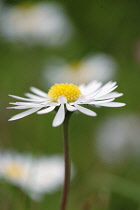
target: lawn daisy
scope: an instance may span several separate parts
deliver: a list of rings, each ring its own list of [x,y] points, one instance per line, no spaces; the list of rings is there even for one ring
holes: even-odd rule
[[[114,164],[115,163],[119,163],[131,158],[132,159],[139,159],[140,157],[140,120],[139,116],[138,116],[134,114],[120,114],[118,115],[114,115],[104,120],[96,131],[96,147],[99,155],[102,159],[105,162]],[[95,144],[95,139],[94,142]]]
[[[0,15],[0,19],[1,19],[0,23],[1,29],[0,28],[1,35],[10,41],[20,41],[24,43],[31,44],[39,44],[43,45],[45,44],[48,46],[60,46],[64,44],[68,41],[69,41],[72,36],[73,32],[73,27],[69,19],[65,13],[64,9],[59,5],[60,4],[47,2],[48,3],[39,3],[35,4],[31,3],[25,3],[14,6],[3,6],[3,9]]]
[[[105,82],[111,79],[113,79],[116,73],[117,68],[117,64],[114,58],[113,57],[102,53],[103,54],[94,54],[72,62],[68,62],[65,60],[61,58],[52,58],[48,60],[44,69],[42,76],[44,81],[52,85],[52,84],[57,83],[62,83],[66,81],[69,83],[81,84],[82,83],[88,83],[92,81],[93,79],[98,80],[102,82]]]
[[[22,184],[20,183],[25,183],[26,179],[28,178],[29,172],[30,167],[32,163],[32,159],[30,155],[21,155],[17,153],[8,151],[4,152],[0,152],[0,177],[5,179],[5,180],[10,182],[16,185],[17,186],[21,186]]]
[[[63,184],[64,174],[64,161],[62,157],[63,156],[58,155],[52,156],[43,156],[36,158],[34,157],[30,154],[22,154],[14,152],[1,152],[0,155],[0,178],[20,188],[25,192],[33,199],[38,201],[42,198],[45,193],[51,193],[55,191]],[[73,171],[74,173],[74,168]]]
[[[85,114],[93,117],[97,115],[95,112],[89,109],[84,107],[83,105],[90,105],[96,107],[102,107],[100,106],[109,107],[120,107],[125,105],[124,103],[114,102],[114,99],[123,95],[124,94],[112,91],[117,88],[116,82],[111,82],[111,81],[106,84],[102,86],[101,82],[94,81],[86,85],[83,84],[79,86],[72,84],[64,83],[66,84],[56,84],[51,87],[47,93],[44,92],[34,87],[29,88],[33,92],[25,94],[27,98],[11,95],[10,96],[17,99],[24,101],[25,102],[21,102],[9,103],[16,106],[10,107],[8,108],[12,109],[28,109],[28,110],[14,116],[8,121],[10,121],[19,119],[31,114],[37,112],[37,114],[46,114],[54,110],[58,111],[57,112],[52,124],[55,127],[61,125],[64,121],[66,112],[70,112],[79,111]]]

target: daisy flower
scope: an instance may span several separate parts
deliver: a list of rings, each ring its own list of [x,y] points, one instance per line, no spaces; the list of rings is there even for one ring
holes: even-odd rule
[[[117,163],[121,163],[125,161],[130,158],[137,159],[135,160],[139,159],[140,155],[140,125],[140,117],[135,114],[129,113],[131,114],[124,114],[122,113],[118,115],[114,115],[105,119],[104,120],[96,131],[96,148],[101,159],[106,162],[112,164]],[[94,142],[95,144],[95,139]]]
[[[113,92],[117,87],[116,82],[111,81],[106,84],[102,86],[102,82],[94,81],[86,85],[83,84],[79,86],[72,84],[64,83],[66,84],[56,84],[51,87],[47,93],[44,92],[34,87],[29,88],[33,93],[26,93],[26,98],[13,95],[9,95],[12,97],[23,101],[25,102],[21,102],[9,103],[16,106],[10,107],[8,108],[12,109],[29,109],[25,111],[12,117],[9,121],[16,120],[22,118],[31,114],[37,112],[37,114],[46,114],[54,110],[58,111],[57,112],[53,121],[52,125],[55,127],[61,125],[64,121],[66,112],[68,111],[70,112],[79,111],[87,115],[94,117],[97,116],[95,112],[89,109],[84,107],[83,105],[90,105],[96,107],[104,106],[105,107],[120,107],[125,105],[124,103],[114,102],[114,99],[123,95],[123,93]]]
[[[37,158],[32,156],[31,154],[21,154],[16,152],[6,151],[0,153],[0,178],[20,188],[26,193],[34,200],[38,201],[42,199],[44,194],[47,193],[51,193],[59,189],[59,187],[63,184],[64,174],[64,162],[63,157],[59,155],[49,156],[41,156]],[[74,175],[74,169],[72,165],[72,175]]]
[[[0,152],[0,178],[4,178],[7,181],[14,184],[14,185],[19,186],[26,182],[26,180],[28,177],[30,167],[32,163],[32,159],[31,156],[27,155],[23,155],[23,156],[17,153],[12,152],[8,151],[4,152]]]
[[[39,3],[35,4],[31,3],[25,3],[14,6],[3,6],[3,9],[0,15],[0,26],[1,36],[5,37],[7,40],[15,42],[16,41],[20,41],[24,43],[31,44],[46,44],[51,47],[60,46],[64,44],[71,39],[71,38],[73,34],[73,27],[71,22],[65,13],[64,9],[58,4],[54,3],[48,3]]]
[[[43,81],[44,81],[52,85],[55,83],[62,83],[66,81],[69,83],[79,84],[84,83],[88,83],[94,80],[93,79],[103,82],[113,79],[117,71],[117,65],[116,61],[112,56],[102,53],[99,54],[92,54],[82,58],[82,59],[70,62],[67,62],[65,59],[57,57],[51,58],[47,61],[43,71],[42,76]]]

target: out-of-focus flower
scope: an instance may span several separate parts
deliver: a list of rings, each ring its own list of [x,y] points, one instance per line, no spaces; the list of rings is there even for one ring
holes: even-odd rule
[[[73,28],[72,25],[69,20],[64,11],[58,4],[54,3],[40,3],[36,4],[26,3],[28,4],[23,4],[16,6],[7,7],[3,7],[3,13],[2,11],[0,17],[1,32],[2,36],[6,38],[11,41],[21,41],[30,44],[46,44],[49,46],[60,46],[65,43],[70,39],[73,32]]]
[[[43,72],[43,80],[47,81],[50,85],[57,83],[65,82],[72,83],[76,84],[87,83],[94,80],[98,80],[104,82],[108,80],[113,79],[115,75],[117,67],[117,65],[115,61],[112,57],[105,54],[97,54],[95,55],[91,55],[86,57],[79,61],[68,63],[64,60],[59,58],[53,58],[49,60],[48,61],[45,68]]]
[[[135,157],[135,158],[140,156],[140,120],[138,116],[131,114],[122,114],[120,115],[113,116],[111,117],[106,119],[99,127],[97,131],[96,141],[96,145],[99,156],[106,162],[109,163],[120,163],[120,162],[125,160],[126,158]]]
[[[63,184],[64,172],[64,161],[62,157],[57,155],[48,157],[44,156],[36,158],[28,154],[24,154],[24,155],[12,152],[1,152],[0,155],[0,178],[2,178],[11,183],[19,187],[29,195],[32,199],[39,200],[43,197],[43,194],[48,193],[54,192],[56,190]]]
[[[12,117],[9,121],[16,120],[24,117],[36,112],[39,114],[46,114],[52,111],[56,108],[58,109],[57,113],[53,121],[53,126],[55,127],[60,125],[64,122],[65,118],[65,111],[69,111],[71,112],[75,111],[79,111],[85,114],[93,117],[97,115],[96,114],[95,112],[82,106],[83,105],[89,105],[97,107],[101,106],[110,107],[120,107],[125,105],[124,103],[114,102],[115,98],[119,97],[123,95],[124,94],[116,92],[112,92],[112,91],[117,88],[116,82],[109,82],[103,86],[101,82],[94,81],[86,85],[83,84],[79,86],[79,87],[75,85],[66,83],[67,84],[56,84],[51,87],[48,92],[48,94],[34,87],[31,87],[31,91],[35,94],[28,93],[24,94],[29,98],[25,98],[13,95],[9,95],[12,97],[26,102],[21,102],[9,103],[16,106],[10,107],[8,108],[13,109],[28,109],[28,110],[16,115]]]
[[[28,155],[24,156],[24,155],[22,156],[18,154],[7,152],[2,152],[4,153],[0,153],[0,177],[4,177],[4,178],[9,180],[9,181],[13,182],[18,185],[20,185],[21,182],[24,183],[28,176],[28,174],[30,167],[32,163],[32,160],[31,156]]]

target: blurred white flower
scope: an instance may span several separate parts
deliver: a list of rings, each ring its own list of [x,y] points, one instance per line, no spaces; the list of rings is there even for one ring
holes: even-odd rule
[[[49,46],[60,46],[65,43],[70,39],[73,32],[73,28],[71,23],[70,21],[63,10],[58,4],[54,3],[40,3],[36,4],[26,3],[27,4],[23,4],[16,6],[6,7],[3,7],[3,11],[0,16],[1,22],[0,20],[1,26],[1,34],[9,40],[12,41],[21,41],[25,42],[29,44],[46,44]]]
[[[1,179],[2,177],[9,180],[17,185],[21,185],[21,183],[23,184],[26,180],[28,176],[30,167],[32,163],[32,159],[31,156],[27,155],[26,156],[24,155],[22,156],[18,154],[14,153],[7,152],[3,152],[1,153],[0,154],[0,175]]]
[[[86,57],[79,61],[68,63],[64,60],[60,58],[53,58],[49,60],[48,61],[43,71],[43,80],[46,84],[46,81],[51,85],[55,83],[61,83],[65,82],[79,84],[83,83],[87,83],[93,80],[98,80],[104,82],[108,80],[113,79],[116,73],[117,65],[115,61],[112,57],[105,54],[94,54],[96,55],[91,55]]]
[[[62,157],[57,155],[48,157],[44,156],[36,158],[30,155],[26,154],[23,155],[21,154],[10,152],[2,152],[4,153],[0,153],[0,178],[2,178],[11,183],[19,187],[25,192],[33,199],[36,200],[40,200],[43,196],[43,194],[48,193],[50,193],[56,190],[63,184],[64,172],[64,161]]]
[[[109,163],[119,163],[123,161],[128,158],[135,158],[140,157],[140,119],[138,116],[131,114],[122,114],[120,115],[113,116],[109,118],[108,118],[101,124],[97,130],[96,137],[96,145],[99,156],[106,162]]]

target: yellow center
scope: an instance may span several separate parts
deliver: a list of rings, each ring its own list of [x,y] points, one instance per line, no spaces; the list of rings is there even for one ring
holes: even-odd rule
[[[77,100],[81,94],[81,92],[77,86],[76,85],[65,83],[67,84],[56,84],[49,89],[48,95],[52,101],[56,102],[60,96],[64,96],[67,100],[69,102],[73,102]]]
[[[72,71],[79,71],[81,68],[82,62],[73,62],[69,64],[69,68],[70,67]]]
[[[30,2],[25,2],[27,3],[24,3],[17,5],[17,8],[22,10],[26,10],[31,9],[33,8],[35,4],[34,4]]]
[[[23,170],[21,166],[14,163],[13,163],[8,166],[7,167],[6,171],[6,175],[12,178],[21,178],[23,175]]]

